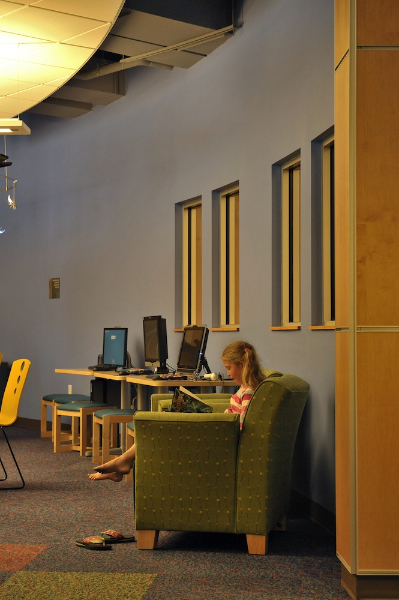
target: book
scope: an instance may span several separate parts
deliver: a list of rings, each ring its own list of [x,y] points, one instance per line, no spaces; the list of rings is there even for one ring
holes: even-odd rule
[[[212,407],[208,405],[201,400],[194,394],[187,389],[182,386],[175,389],[172,400],[171,412],[180,412],[203,413],[210,413],[213,411]]]

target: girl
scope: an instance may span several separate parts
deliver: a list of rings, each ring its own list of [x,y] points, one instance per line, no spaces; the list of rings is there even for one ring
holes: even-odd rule
[[[233,413],[238,413],[240,416],[240,427],[242,427],[245,412],[256,388],[265,377],[261,370],[258,357],[256,351],[252,345],[246,342],[240,341],[236,341],[227,346],[222,355],[222,360],[229,376],[240,386],[239,390],[232,396],[230,407],[224,412]],[[94,480],[109,479],[116,482],[120,482],[125,474],[129,473],[133,465],[135,458],[135,444],[125,452],[125,453],[106,463],[95,468],[96,472],[88,475],[90,479]]]
[[[238,341],[230,344],[224,351],[222,355],[222,359],[228,375],[240,386],[239,390],[233,395],[230,401],[230,407],[224,412],[233,413],[238,413],[240,416],[240,428],[242,428],[243,421],[245,413],[253,394],[258,385],[266,378],[261,370],[258,357],[255,349],[251,344],[242,341]]]

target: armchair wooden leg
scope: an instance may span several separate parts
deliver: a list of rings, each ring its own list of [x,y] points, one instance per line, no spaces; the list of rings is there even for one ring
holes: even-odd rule
[[[156,548],[157,543],[158,539],[159,531],[153,530],[140,530],[136,531],[137,539],[137,548],[141,550],[152,550]]]
[[[248,550],[249,554],[253,554],[264,555],[267,553],[267,535],[258,535],[248,534],[246,535]]]

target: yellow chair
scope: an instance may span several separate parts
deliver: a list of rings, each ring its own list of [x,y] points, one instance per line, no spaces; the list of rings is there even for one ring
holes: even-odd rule
[[[136,409],[112,409],[108,406],[106,409],[98,410],[93,414],[93,448],[92,457],[93,463],[106,462],[111,459],[111,449],[117,447],[118,439],[118,433],[117,428],[118,424],[127,424],[132,422]],[[99,435],[102,427],[102,436]]]
[[[9,442],[4,428],[13,425],[17,419],[19,406],[22,393],[31,364],[28,359],[20,359],[13,362],[4,393],[0,411],[0,426],[23,485],[8,487],[0,487],[0,490],[21,489],[25,486],[25,482]],[[8,476],[2,461],[0,457],[0,463],[4,473],[4,477],[0,478],[0,481],[5,481]]]
[[[80,456],[85,456],[87,450],[91,448],[90,441],[90,429],[88,429],[88,417],[101,408],[105,406],[109,409],[117,407],[109,406],[103,403],[93,402],[71,402],[69,403],[55,407],[55,416],[53,424],[54,434],[54,453],[74,451],[75,450],[80,452]],[[72,427],[70,440],[65,440],[61,433],[61,420],[62,416],[67,416],[72,418]],[[69,443],[64,443],[66,441]]]
[[[66,404],[72,402],[90,402],[91,400],[90,396],[81,394],[49,394],[41,397],[41,421],[40,434],[41,438],[45,438],[50,437],[54,439],[53,425],[54,421],[54,412],[56,407],[61,404]],[[52,417],[51,429],[47,429],[47,409],[50,408]]]

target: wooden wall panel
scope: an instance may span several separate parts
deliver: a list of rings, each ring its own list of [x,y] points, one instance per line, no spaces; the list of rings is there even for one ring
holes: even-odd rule
[[[335,68],[349,49],[349,26],[350,4],[349,0],[335,0],[335,38],[334,61]]]
[[[398,382],[399,332],[357,333],[357,466],[358,478],[357,482],[358,496],[358,570],[386,571],[393,570],[399,571],[399,527],[398,510],[399,488],[399,413]]]
[[[349,327],[349,321],[349,56],[347,56],[335,73],[335,221],[336,273],[336,327]]]
[[[356,151],[357,288],[357,324],[362,326],[367,325],[399,325],[399,213],[398,190],[399,128],[399,52],[386,50],[358,50],[357,54]]]
[[[357,0],[357,45],[387,46],[394,45],[399,45],[399,4],[398,0],[363,0]]]
[[[351,567],[351,475],[350,452],[350,422],[349,377],[349,332],[338,332],[336,336],[336,408],[335,415],[336,437],[336,533],[337,553],[346,564]]]

